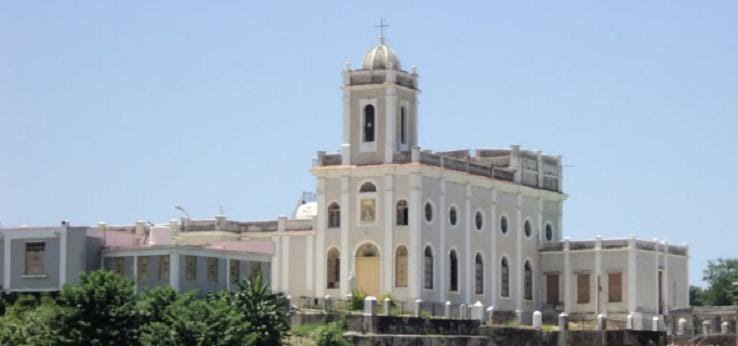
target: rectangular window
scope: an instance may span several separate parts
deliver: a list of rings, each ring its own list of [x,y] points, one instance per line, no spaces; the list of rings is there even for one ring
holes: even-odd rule
[[[261,262],[253,261],[251,263],[251,278],[252,280],[255,279],[257,275],[262,275],[262,279],[264,278],[262,272],[262,267]]]
[[[622,302],[622,273],[618,272],[619,273],[609,273],[608,278],[608,302]]]
[[[229,267],[230,272],[230,279],[232,283],[237,283],[240,279],[240,267],[239,260],[230,259],[230,269]]]
[[[559,276],[556,274],[550,274],[546,276],[546,303],[550,305],[557,305],[559,302]]]
[[[112,258],[112,271],[117,274],[121,276],[125,275],[124,274],[124,262],[125,258],[123,257],[116,257]]]
[[[169,280],[170,268],[170,256],[168,255],[162,255],[157,257],[159,257],[159,280],[166,281],[164,280]]]
[[[581,274],[577,274],[577,303],[589,303],[590,299],[590,275],[587,273],[583,273]]]
[[[208,276],[208,281],[215,282],[219,281],[218,280],[218,276],[217,265],[218,260],[219,259],[215,258],[210,257],[212,258],[207,258]]]
[[[187,255],[189,256],[185,256],[186,274],[186,280],[191,281],[196,281],[197,279],[197,257],[195,256]]]
[[[142,256],[137,259],[137,263],[138,267],[137,270],[138,272],[137,276],[137,280],[140,282],[147,282],[149,279],[149,257],[147,256]]]
[[[45,247],[45,243],[41,242],[34,242],[30,243],[25,243],[25,275],[44,275],[44,263]]]

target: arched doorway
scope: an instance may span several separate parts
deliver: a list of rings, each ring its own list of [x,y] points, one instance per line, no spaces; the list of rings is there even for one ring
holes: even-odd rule
[[[377,247],[370,243],[365,243],[358,248],[356,254],[356,274],[356,288],[359,290],[364,292],[368,295],[375,296],[379,296],[380,263],[379,253]]]

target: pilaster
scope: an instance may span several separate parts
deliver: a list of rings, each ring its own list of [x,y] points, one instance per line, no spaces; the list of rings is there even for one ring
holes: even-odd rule
[[[384,219],[385,223],[384,227],[383,256],[381,257],[383,270],[379,271],[383,274],[383,292],[391,292],[394,284],[394,266],[392,265],[394,256],[394,250],[393,233],[395,216],[394,209],[395,205],[394,200],[394,175],[385,175],[384,180],[384,195],[385,199],[384,204]]]
[[[281,237],[277,236],[272,236],[271,238],[275,249],[274,253],[272,257],[273,261],[271,265],[271,285],[272,289],[276,292],[281,292],[282,290],[281,282],[282,260],[282,253]]]
[[[636,259],[637,251],[637,246],[635,236],[631,235],[628,240],[628,299],[627,297],[628,305],[628,312],[632,313],[636,311],[637,303],[637,287],[636,283],[637,277],[637,257]]]
[[[423,257],[421,240],[422,226],[422,186],[422,177],[417,174],[410,174],[410,203],[409,217],[410,215],[409,226],[410,239],[409,248],[409,279],[408,286],[409,298],[413,298],[417,299],[422,297],[422,287]]]
[[[305,261],[306,267],[306,280],[305,287],[308,292],[314,292],[314,277],[315,279],[314,267],[316,259],[314,252],[315,246],[314,235],[308,235],[306,238],[306,252],[307,256]]]
[[[464,290],[465,294],[464,298],[466,303],[470,305],[473,303],[471,299],[473,287],[472,282],[472,263],[471,236],[471,226],[472,222],[471,217],[471,202],[472,188],[470,183],[467,183],[465,187],[464,210],[465,225],[464,232],[464,244],[465,248],[464,265],[464,281],[466,286]]]
[[[284,292],[289,292],[290,290],[290,236],[281,236],[281,243],[282,247],[281,251],[282,253],[282,259],[281,263],[282,267],[281,272],[282,277],[281,280],[281,290]]]
[[[351,141],[351,91],[348,87],[344,87],[343,92],[343,125],[342,148],[342,165],[351,165],[351,149],[350,145]]]
[[[516,216],[516,260],[514,266],[511,266],[512,272],[515,276],[516,280],[515,281],[517,286],[516,289],[517,296],[515,300],[515,307],[518,311],[522,308],[523,292],[524,287],[523,282],[524,276],[522,272],[523,267],[522,260],[523,262],[522,253],[523,229],[522,210],[523,198],[521,193],[517,193]]]
[[[180,256],[176,251],[172,251],[169,255],[170,257],[169,284],[175,291],[180,292]]]
[[[344,175],[341,179],[341,200],[340,229],[341,233],[340,238],[340,244],[341,248],[340,255],[340,288],[342,297],[344,297],[350,293],[349,270],[351,267],[351,259],[353,255],[349,249],[349,228],[351,208],[350,207],[350,178]]]
[[[319,209],[317,213],[317,217],[316,221],[317,227],[316,238],[317,238],[315,263],[316,273],[315,277],[316,279],[314,292],[317,297],[322,297],[325,295],[326,283],[326,252],[325,248],[326,242],[327,215],[326,194],[326,182],[325,178],[317,178],[317,204]],[[341,208],[348,207],[342,205]],[[342,211],[344,214],[346,211]]]
[[[488,280],[491,294],[490,305],[495,306],[497,302],[497,280],[498,276],[497,271],[498,264],[497,253],[497,245],[498,241],[497,236],[498,232],[497,221],[498,223],[496,207],[497,199],[497,190],[493,188],[491,192],[490,221],[487,223],[491,226],[490,231],[490,252],[491,256],[488,265],[491,269],[491,278]]]
[[[595,283],[596,287],[595,292],[595,314],[598,315],[602,312],[607,312],[602,310],[602,291],[601,287],[602,283],[602,257],[601,259],[602,251],[602,237],[597,235],[595,243]]]
[[[564,272],[562,278],[564,281],[564,312],[571,313],[572,298],[571,295],[571,260],[569,252],[569,237],[564,238]]]
[[[69,227],[67,222],[63,222],[60,234],[59,272],[59,288],[61,289],[67,281],[67,267],[68,245],[68,237]]]
[[[397,89],[393,86],[387,86],[385,89],[385,133],[384,156],[384,163],[392,163],[396,146],[397,108]]]
[[[438,211],[433,211],[438,215],[437,218],[439,223],[440,237],[440,248],[436,249],[435,258],[439,265],[433,270],[438,272],[438,276],[441,280],[438,280],[438,287],[440,295],[440,301],[443,302],[447,301],[447,291],[446,256],[445,257],[446,249],[446,214],[444,211],[446,210],[446,197],[447,181],[442,176],[440,179],[440,188],[441,192],[439,200],[439,207]]]

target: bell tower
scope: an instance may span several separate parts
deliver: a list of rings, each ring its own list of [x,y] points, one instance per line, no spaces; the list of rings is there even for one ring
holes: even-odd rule
[[[348,62],[343,71],[343,120],[342,165],[362,165],[392,163],[410,155],[410,150],[417,145],[417,114],[418,76],[414,67],[409,71],[402,70],[399,58],[391,48],[385,44],[383,34],[379,40],[379,44],[372,48],[364,57],[361,68],[352,70]]]

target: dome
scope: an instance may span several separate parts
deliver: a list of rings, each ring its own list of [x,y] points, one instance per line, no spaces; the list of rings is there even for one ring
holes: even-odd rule
[[[382,42],[374,47],[366,54],[363,60],[363,64],[362,65],[363,69],[395,69],[399,70],[401,68],[399,59],[393,50]]]
[[[314,202],[308,202],[303,204],[299,206],[295,212],[294,218],[300,220],[312,219],[313,217],[317,216],[317,211],[318,209],[317,202],[313,201]]]

